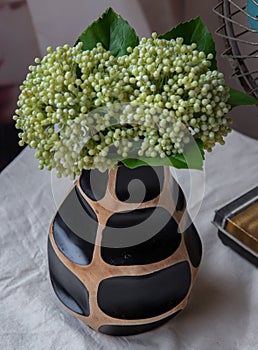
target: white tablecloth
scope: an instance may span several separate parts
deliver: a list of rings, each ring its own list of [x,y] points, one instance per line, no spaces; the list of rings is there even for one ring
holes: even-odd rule
[[[215,209],[257,185],[258,181],[258,141],[234,132],[227,139],[226,147],[217,146],[213,153],[207,155],[205,178],[205,194],[199,213],[194,220],[203,242],[204,252],[201,268],[188,305],[179,316],[156,330],[135,336],[125,337],[112,337],[98,334],[68,313],[58,301],[52,292],[48,275],[46,247],[48,227],[55,210],[55,206],[51,189],[51,177],[48,171],[39,171],[31,150],[25,149],[19,157],[0,174],[0,238],[0,264],[1,268],[0,281],[0,350],[63,349],[89,350],[102,349],[107,350],[125,349],[136,350],[140,349],[183,350],[255,350],[258,345],[258,271],[255,267],[222,244],[218,238],[216,228],[211,224]]]

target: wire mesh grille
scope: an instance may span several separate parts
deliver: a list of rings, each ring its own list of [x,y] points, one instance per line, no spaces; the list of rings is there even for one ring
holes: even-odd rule
[[[247,0],[221,0],[213,10],[218,16],[221,22],[220,26],[215,33],[224,39],[226,49],[223,51],[222,56],[227,57],[231,64],[233,71],[232,75],[238,78],[246,92],[258,98],[258,31],[252,25],[250,27],[250,20],[257,24],[258,16],[254,16],[249,12],[247,10]],[[258,0],[248,0],[252,2],[252,6],[258,6]]]

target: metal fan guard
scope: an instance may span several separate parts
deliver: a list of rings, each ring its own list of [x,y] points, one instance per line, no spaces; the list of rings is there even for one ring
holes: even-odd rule
[[[258,22],[258,16],[256,17],[251,16],[246,10],[246,4],[247,0],[222,0],[217,4],[213,10],[219,17],[222,25],[216,30],[216,34],[223,38],[225,42],[226,48],[222,55],[223,56],[228,58],[231,64],[233,71],[232,76],[237,77],[247,93],[258,99],[258,68],[257,64],[258,54],[258,44],[257,35],[258,31],[249,28],[248,17]],[[257,6],[258,6],[258,0],[250,0]]]

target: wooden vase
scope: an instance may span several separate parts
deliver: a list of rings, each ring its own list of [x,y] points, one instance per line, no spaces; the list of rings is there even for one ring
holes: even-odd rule
[[[111,170],[101,173],[97,170],[84,171],[58,210],[50,226],[48,245],[49,268],[51,281],[55,294],[71,313],[99,332],[111,335],[130,335],[146,331],[158,326],[174,316],[186,306],[201,260],[202,248],[199,236],[187,213],[185,197],[180,187],[171,175],[169,167],[155,167],[145,166],[133,169],[120,166],[115,170]]]

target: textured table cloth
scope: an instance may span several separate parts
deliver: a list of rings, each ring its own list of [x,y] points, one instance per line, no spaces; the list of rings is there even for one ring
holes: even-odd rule
[[[93,350],[97,349],[164,350],[256,350],[258,345],[258,270],[251,264],[222,244],[217,235],[216,229],[211,222],[214,216],[214,210],[256,186],[258,182],[258,141],[234,132],[227,139],[226,147],[217,146],[212,154],[207,154],[204,173],[192,171],[190,181],[188,172],[184,170],[176,172],[189,200],[189,208],[203,243],[204,253],[200,271],[187,307],[181,314],[156,330],[135,336],[125,337],[112,337],[98,334],[68,313],[53,294],[48,276],[47,255],[47,239],[48,227],[56,209],[51,183],[51,174],[46,171],[39,171],[31,150],[27,149],[0,174],[0,264],[1,268],[0,281],[0,350],[60,349]],[[202,196],[205,183],[205,189],[203,201]]]

